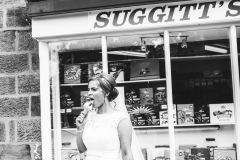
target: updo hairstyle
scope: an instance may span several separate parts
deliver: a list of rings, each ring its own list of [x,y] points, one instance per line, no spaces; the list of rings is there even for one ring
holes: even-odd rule
[[[116,86],[116,82],[112,75],[106,74],[107,73],[102,73],[100,74],[99,74],[95,76],[90,77],[89,82],[92,81],[98,81],[99,85],[105,94],[109,93],[109,95],[107,97],[110,102],[114,100],[118,95],[119,93],[117,89],[115,88]]]

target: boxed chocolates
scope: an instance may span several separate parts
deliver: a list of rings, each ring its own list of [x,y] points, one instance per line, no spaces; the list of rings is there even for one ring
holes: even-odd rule
[[[83,106],[86,102],[86,97],[88,93],[88,91],[80,91],[80,103],[82,108]]]
[[[175,160],[184,160],[184,154],[183,150],[175,150]],[[165,160],[170,160],[170,151],[169,150],[165,150],[164,153]]]
[[[134,80],[149,79],[153,79],[160,78],[159,61],[158,59],[147,59],[145,60],[141,60],[131,61],[130,68],[130,80]]]
[[[236,157],[236,152],[235,148],[214,148],[213,151],[214,160],[234,160],[238,159]]]
[[[164,154],[165,150],[169,150],[169,147],[163,146],[159,146],[161,147],[156,147],[152,149],[152,160],[165,160],[165,158]]]
[[[102,63],[100,62],[96,62],[98,63],[89,63],[88,66],[88,77],[94,76],[99,74],[102,73],[103,73],[102,67]]]
[[[147,104],[153,104],[153,88],[141,88],[139,89],[140,95],[140,103],[144,105]]]
[[[179,150],[183,150],[184,154],[184,159],[189,159],[189,155],[191,154],[191,148],[195,148],[198,146],[194,144],[187,144],[185,145],[179,145]]]
[[[210,149],[208,148],[191,148],[191,159],[194,160],[200,160],[198,159],[205,160],[210,160]]]
[[[159,110],[156,106],[152,105],[145,105],[137,104],[133,104],[131,105],[127,105],[127,109],[130,116],[131,121],[133,126],[146,126],[155,125],[159,125],[160,122],[159,117],[159,111],[156,110]]]
[[[161,111],[160,112],[160,126],[168,126],[168,110],[163,110]],[[176,125],[177,125],[177,121],[176,123],[177,120],[176,111],[176,106],[174,103],[173,108],[173,124]],[[160,105],[162,106],[168,106],[166,105]],[[163,108],[165,108],[163,107],[161,107]],[[166,108],[168,107],[165,107]]]
[[[226,103],[224,104],[209,104],[210,112],[210,123],[214,124],[225,123],[234,123],[234,104],[232,103]]]
[[[65,65],[64,68],[64,83],[81,83],[81,69],[80,65]]]
[[[209,105],[203,105],[200,107],[194,106],[194,116],[195,124],[201,124],[210,123],[210,114]]]
[[[134,89],[125,88],[125,104],[127,105],[136,104],[140,104],[140,96],[139,89],[132,88]]]
[[[77,149],[76,150],[74,149],[63,149],[62,151],[61,149],[61,154],[62,160],[84,160],[82,159],[84,158],[82,153],[81,155]]]
[[[167,104],[166,89],[166,87],[155,87],[153,93],[154,91],[153,95],[154,93],[154,103]]]
[[[114,77],[117,82],[120,81],[124,81],[124,63],[122,62],[109,62],[109,74],[110,74]]]
[[[177,104],[177,117],[178,115],[177,119],[178,117],[177,123],[178,121],[178,125],[185,124],[194,124],[194,111],[193,104]]]

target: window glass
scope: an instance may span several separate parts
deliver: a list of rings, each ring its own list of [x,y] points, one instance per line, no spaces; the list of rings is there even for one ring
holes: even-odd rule
[[[212,147],[232,147],[236,141],[234,123],[234,115],[233,94],[231,74],[230,49],[229,46],[228,29],[222,29],[200,30],[192,31],[178,32],[170,33],[170,50],[171,58],[173,103],[176,107],[175,146],[176,150],[182,150],[189,153],[194,157],[200,158],[208,153],[209,149],[199,149],[202,148],[210,148],[210,153],[213,157]],[[201,151],[202,156],[197,155]],[[176,152],[177,155],[179,151]]]
[[[121,93],[125,95],[124,101],[126,106],[132,123],[144,155],[150,159],[163,158],[164,154],[163,150],[165,149],[169,150],[169,139],[167,125],[167,121],[166,80],[165,71],[164,44],[163,33],[155,33],[157,34],[134,35],[129,36],[109,37],[107,38],[108,68],[110,74],[116,75],[117,84]]]
[[[86,155],[78,153],[80,152],[77,150],[76,137],[76,127],[75,120],[78,115],[83,111],[83,105],[86,100],[85,96],[88,90],[88,78],[91,76],[102,72],[102,55],[101,38],[94,38],[96,39],[77,40],[71,41],[53,42],[49,44],[51,58],[50,62],[51,66],[51,89],[52,93],[51,97],[52,103],[51,107],[52,111],[52,125],[54,157],[56,159],[69,159],[74,157],[78,159],[82,158]]]

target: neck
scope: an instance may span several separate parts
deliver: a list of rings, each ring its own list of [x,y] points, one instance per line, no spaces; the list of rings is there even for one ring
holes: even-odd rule
[[[111,106],[109,102],[110,101],[105,101],[102,105],[98,107],[97,114],[106,114],[114,111],[114,110]]]

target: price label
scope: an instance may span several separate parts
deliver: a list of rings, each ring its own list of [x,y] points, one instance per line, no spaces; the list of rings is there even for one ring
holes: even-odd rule
[[[72,109],[66,109],[67,114],[68,113],[71,113],[72,111]]]

